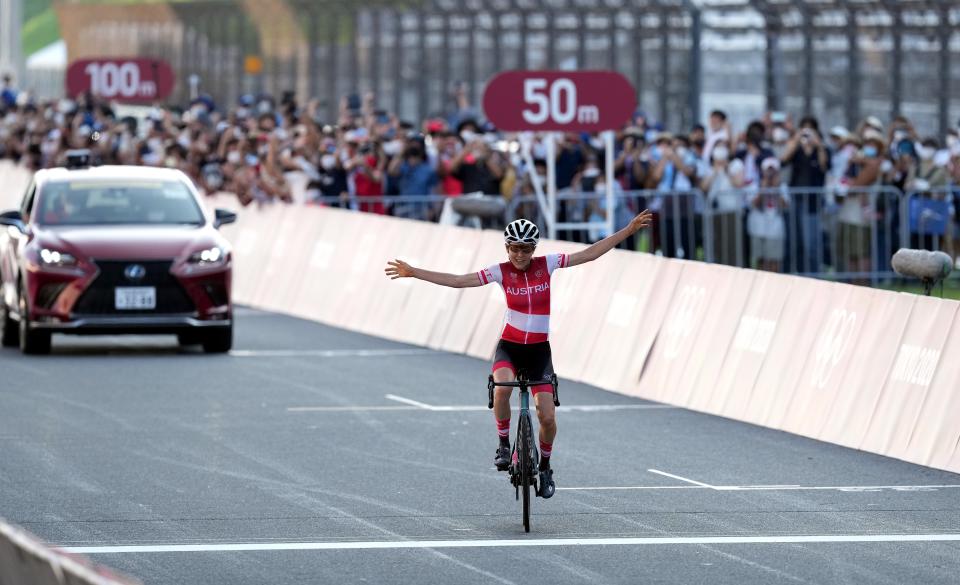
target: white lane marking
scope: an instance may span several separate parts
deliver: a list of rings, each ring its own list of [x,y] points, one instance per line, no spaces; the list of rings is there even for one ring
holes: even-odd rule
[[[399,541],[288,542],[284,543],[247,543],[93,546],[57,547],[65,552],[78,554],[100,554],[263,551],[309,550],[412,549],[522,547],[639,545],[692,545],[836,543],[902,542],[933,542],[960,541],[960,533],[940,534],[898,534],[737,536],[593,538],[531,539],[504,540],[500,539]]]
[[[921,491],[954,488],[960,488],[960,484],[941,484],[939,485],[887,485],[881,486],[877,485],[869,486],[827,486],[773,485],[733,486],[714,486],[714,489],[721,491],[753,491],[806,490],[828,490],[858,492],[861,491],[878,491],[882,490],[905,491]]]
[[[680,476],[658,470],[654,469],[649,469],[646,471],[656,474],[672,478],[681,481],[705,488],[716,489],[715,486]]]
[[[653,404],[625,404],[621,405],[574,405],[557,407],[557,411],[604,412],[623,410],[670,409],[677,408],[669,405]],[[490,410],[485,405],[446,405],[442,406],[432,405],[412,399],[388,393],[385,398],[422,409],[437,412],[460,412],[483,411]]]
[[[433,406],[411,399],[391,394],[386,394],[384,398],[409,405],[414,406],[420,409],[431,410],[436,410]]]
[[[668,486],[600,486],[578,487],[556,487],[555,490],[582,491],[602,491],[633,490],[665,490],[688,489],[707,489],[702,486],[694,485],[670,485]]]
[[[379,406],[339,406],[317,407],[289,407],[285,410],[289,412],[352,412],[375,411],[410,411],[421,410],[420,408],[411,406],[387,405]]]
[[[359,350],[232,350],[229,355],[233,357],[322,357],[326,358],[341,357],[378,357],[401,356],[432,355],[439,355],[443,352],[424,349],[361,349]]]
[[[937,485],[898,485],[876,486],[812,486],[790,485],[765,485],[731,486],[693,485],[658,486],[597,486],[575,487],[557,487],[556,490],[583,491],[653,490],[676,489],[711,489],[717,491],[799,491],[808,490],[858,492],[894,491],[905,492],[918,492],[935,491],[941,489],[960,488],[960,484],[941,484]]]
[[[679,408],[670,405],[658,404],[623,404],[621,405],[583,405],[561,406],[556,409],[560,411],[601,412],[619,411],[622,410],[648,410],[675,409]]]
[[[388,398],[409,405],[407,406],[394,405],[350,406],[308,406],[286,407],[287,412],[334,412],[355,411],[359,412],[366,411],[419,411],[442,412],[485,412],[489,410],[485,405],[439,406],[431,405],[397,396],[389,395]],[[562,406],[556,409],[560,412],[606,412],[624,410],[646,410],[666,408],[676,408],[657,405],[574,405],[570,406]]]

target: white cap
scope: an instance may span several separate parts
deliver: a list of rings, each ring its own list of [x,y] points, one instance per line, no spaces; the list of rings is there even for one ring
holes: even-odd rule
[[[848,130],[844,127],[838,125],[831,128],[830,133],[831,136],[835,136],[841,138],[846,138],[849,134]]]

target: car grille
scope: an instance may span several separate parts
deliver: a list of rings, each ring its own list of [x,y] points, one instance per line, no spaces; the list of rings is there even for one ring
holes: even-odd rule
[[[78,300],[73,309],[74,314],[93,315],[118,314],[126,315],[137,314],[175,314],[192,313],[196,311],[196,307],[176,278],[170,272],[172,261],[95,261],[101,272]],[[151,310],[116,310],[115,305],[115,287],[156,287],[156,308]],[[125,269],[132,264],[139,264],[145,268],[145,277],[136,281],[129,280],[124,274]]]

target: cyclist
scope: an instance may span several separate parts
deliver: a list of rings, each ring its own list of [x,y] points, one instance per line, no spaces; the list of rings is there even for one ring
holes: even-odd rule
[[[478,272],[459,275],[436,272],[414,267],[399,259],[389,261],[384,273],[392,279],[411,277],[445,286],[457,288],[481,286],[496,282],[504,289],[507,305],[505,324],[496,351],[492,370],[495,382],[513,382],[519,369],[525,370],[531,380],[547,380],[553,373],[551,351],[548,339],[550,307],[550,278],[555,269],[576,266],[598,258],[638,231],[651,225],[652,212],[645,210],[632,219],[626,227],[576,253],[533,256],[539,240],[539,231],[535,223],[520,218],[507,225],[504,235],[508,261],[490,266]],[[539,423],[539,438],[540,448],[539,475],[540,497],[549,498],[556,492],[550,460],[557,429],[551,385],[532,387]],[[494,462],[498,470],[507,470],[510,464],[509,430],[511,413],[510,404],[512,388],[497,386],[494,397],[494,410],[499,440]]]

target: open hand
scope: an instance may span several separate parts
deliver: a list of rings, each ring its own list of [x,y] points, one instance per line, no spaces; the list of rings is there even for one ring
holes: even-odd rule
[[[385,270],[385,274],[393,280],[394,279],[409,277],[413,277],[413,267],[399,259],[392,261],[388,261],[388,266]]]
[[[632,219],[629,225],[631,232],[636,232],[642,229],[650,227],[652,225],[653,215],[650,210],[644,210]]]

